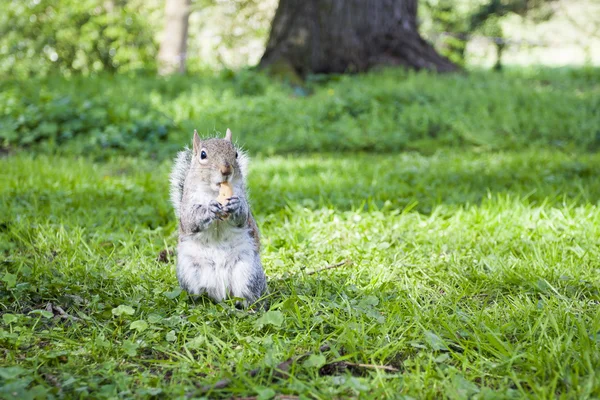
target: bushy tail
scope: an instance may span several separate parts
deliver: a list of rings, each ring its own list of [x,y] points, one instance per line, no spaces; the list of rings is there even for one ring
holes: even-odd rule
[[[179,152],[174,162],[174,165],[170,177],[170,198],[177,218],[179,218],[180,212],[180,207],[183,195],[185,181],[192,162],[192,150],[186,149]]]

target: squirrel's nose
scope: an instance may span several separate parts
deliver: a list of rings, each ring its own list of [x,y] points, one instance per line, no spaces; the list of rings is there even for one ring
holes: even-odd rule
[[[230,164],[228,163],[226,163],[220,167],[220,171],[223,176],[230,176],[232,173],[232,169]]]

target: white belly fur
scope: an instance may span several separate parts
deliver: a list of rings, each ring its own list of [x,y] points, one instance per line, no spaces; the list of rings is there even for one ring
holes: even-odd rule
[[[248,283],[252,276],[253,269],[260,266],[260,259],[248,237],[247,228],[236,228],[229,226],[211,226],[211,230],[182,238],[178,246],[177,275],[181,286],[191,294],[207,294],[216,301],[221,301],[229,296],[246,298],[248,293]],[[219,222],[224,225],[227,222]]]

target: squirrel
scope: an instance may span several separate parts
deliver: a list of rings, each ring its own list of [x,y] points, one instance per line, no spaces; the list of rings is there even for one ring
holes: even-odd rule
[[[256,302],[268,289],[260,257],[260,241],[258,228],[249,206],[245,178],[248,162],[247,154],[233,144],[231,131],[227,129],[225,139],[211,138],[202,140],[195,129],[193,136],[193,150],[187,148],[177,154],[170,178],[170,197],[179,225],[176,272],[180,287],[193,295],[206,294],[218,303],[228,297],[243,298],[243,303],[236,306],[246,306]],[[223,205],[216,200],[222,184],[232,187],[233,195],[226,199]]]

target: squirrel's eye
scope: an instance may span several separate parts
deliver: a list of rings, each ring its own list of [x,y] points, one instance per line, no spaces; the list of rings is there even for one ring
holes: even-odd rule
[[[235,157],[238,158],[238,152],[236,152]]]
[[[207,157],[207,155],[205,151],[203,151],[205,150],[201,151],[201,156],[200,154],[201,159],[206,159]]]

